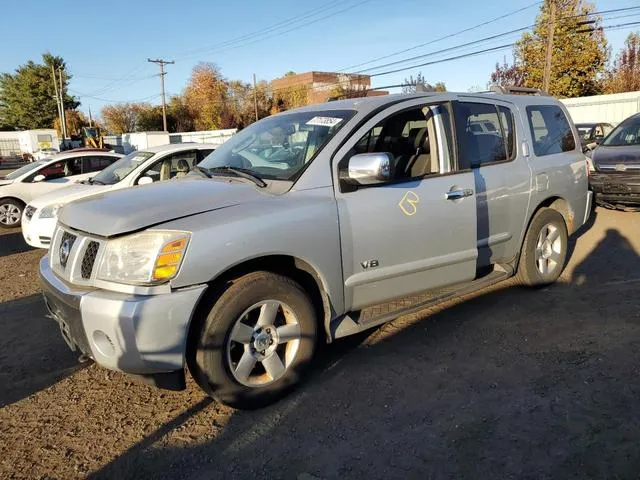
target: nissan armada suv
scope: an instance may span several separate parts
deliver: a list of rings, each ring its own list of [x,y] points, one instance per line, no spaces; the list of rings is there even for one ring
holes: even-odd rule
[[[515,276],[522,285],[539,286],[555,282],[565,266],[569,236],[586,222],[590,209],[586,163],[575,128],[562,104],[547,95],[424,93],[344,100],[300,108],[263,119],[238,133],[208,156],[185,178],[107,193],[62,206],[48,255],[39,264],[45,302],[69,347],[109,369],[123,371],[167,389],[184,389],[186,367],[202,389],[226,404],[241,408],[255,408],[277,400],[302,378],[320,339],[329,342],[376,326],[404,314]],[[479,122],[492,124],[493,130],[471,128]]]

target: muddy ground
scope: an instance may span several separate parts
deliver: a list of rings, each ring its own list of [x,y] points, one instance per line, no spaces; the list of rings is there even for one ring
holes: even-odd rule
[[[45,318],[36,280],[37,262],[43,253],[25,248],[18,231],[0,237],[0,478],[337,478],[639,478],[640,466],[640,214],[598,210],[592,224],[575,239],[571,260],[559,284],[536,292],[505,284],[393,322],[366,335],[337,342],[323,351],[307,382],[291,396],[272,407],[252,412],[237,412],[207,399],[191,382],[187,391],[175,394],[154,389],[93,365],[80,365],[61,339],[56,324]]]

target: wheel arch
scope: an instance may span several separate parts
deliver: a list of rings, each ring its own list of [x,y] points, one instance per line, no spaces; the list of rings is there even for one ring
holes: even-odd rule
[[[16,201],[20,203],[24,206],[26,207],[27,204],[28,203],[18,197],[10,195],[6,196],[0,196],[0,202],[7,200],[12,200]]]
[[[187,339],[187,349],[192,350],[198,332],[209,310],[217,300],[229,287],[236,280],[249,273],[257,271],[267,271],[287,276],[300,284],[310,297],[317,316],[318,326],[324,330],[327,341],[331,341],[329,326],[333,310],[329,297],[324,279],[317,270],[311,264],[304,260],[293,256],[279,255],[266,255],[246,260],[229,268],[210,280],[206,291],[200,299],[190,323]]]
[[[562,197],[557,195],[555,196],[551,196],[538,203],[535,209],[532,210],[527,220],[525,227],[522,232],[520,240],[520,247],[513,263],[514,271],[517,271],[520,256],[521,256],[526,235],[535,216],[543,208],[551,208],[559,212],[563,217],[569,235],[574,232],[575,219],[575,215],[568,201]]]

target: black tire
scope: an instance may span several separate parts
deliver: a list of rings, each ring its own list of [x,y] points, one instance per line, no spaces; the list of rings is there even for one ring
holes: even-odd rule
[[[566,224],[562,215],[557,211],[551,208],[542,208],[536,213],[531,222],[525,236],[519,261],[516,279],[519,283],[526,286],[537,287],[548,285],[556,281],[564,270],[568,248],[568,236]],[[549,225],[556,229],[561,247],[560,249],[554,249],[556,242],[548,247],[544,243],[545,254],[548,254],[548,248],[552,249],[553,260],[546,259],[538,257],[538,252],[544,249],[538,249],[539,239],[544,229],[548,232]],[[539,260],[543,265],[546,260],[548,270],[545,274],[539,267]],[[552,269],[550,265],[552,260],[555,264]]]
[[[240,278],[221,294],[196,332],[187,356],[189,370],[198,384],[206,393],[229,406],[242,409],[254,409],[273,403],[285,395],[300,381],[303,371],[311,361],[315,351],[317,336],[317,322],[315,310],[309,297],[302,287],[290,278],[270,272],[254,272]],[[248,386],[240,382],[233,372],[240,362],[234,363],[230,352],[236,352],[235,348],[240,348],[239,356],[246,355],[248,346],[257,347],[257,343],[249,342],[247,347],[231,341],[231,335],[235,325],[247,310],[266,300],[273,300],[287,306],[287,311],[295,316],[300,334],[295,355],[289,365],[285,366],[284,374],[276,380],[270,379],[266,368],[256,362],[251,372],[262,370],[262,375],[269,383],[259,386]],[[289,348],[289,343],[281,344],[276,340],[274,353],[282,361],[285,356],[280,347]],[[284,307],[277,312],[278,321],[282,323],[285,313]],[[261,352],[252,350],[256,355]]]
[[[0,199],[0,228],[15,228],[21,226],[21,221],[23,210],[26,205],[18,200],[12,199]],[[11,222],[11,218],[15,218],[15,214],[16,208],[18,211],[18,217],[16,222],[14,223]]]

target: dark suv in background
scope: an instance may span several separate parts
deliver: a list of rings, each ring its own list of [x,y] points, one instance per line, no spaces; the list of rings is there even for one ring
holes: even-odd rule
[[[640,208],[640,113],[632,116],[623,121],[604,138],[592,154],[592,163],[594,170],[591,174],[590,181],[591,188],[595,195],[597,203],[605,207],[627,209],[631,207]]]

